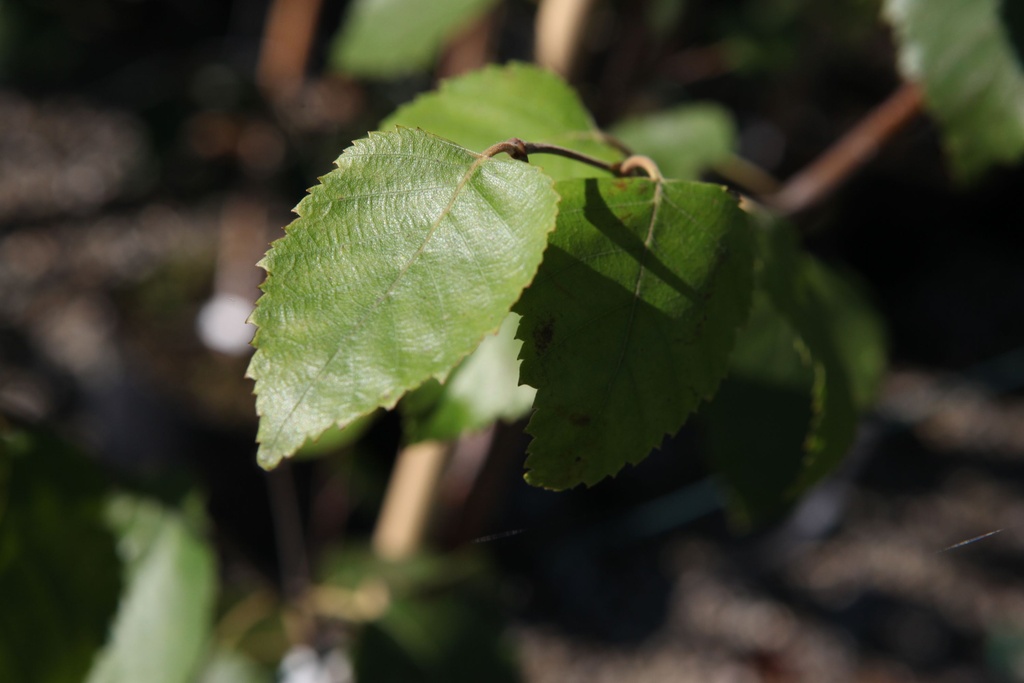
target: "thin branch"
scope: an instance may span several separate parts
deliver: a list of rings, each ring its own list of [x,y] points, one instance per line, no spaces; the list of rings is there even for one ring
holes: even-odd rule
[[[400,451],[390,478],[381,510],[372,538],[372,547],[376,554],[383,559],[394,561],[404,560],[415,554],[422,544],[432,503],[449,449],[448,444],[440,441],[427,441],[403,447]]]
[[[620,177],[632,176],[636,170],[643,170],[652,180],[661,181],[662,177],[655,163],[648,156],[632,155],[619,162],[609,162],[560,146],[543,143],[529,143],[517,138],[511,138],[493,145],[482,152],[482,156],[491,157],[504,153],[517,160],[528,161],[530,154],[548,154],[560,156],[601,169]]]
[[[305,79],[305,72],[311,50],[317,21],[321,8],[321,0],[273,0],[266,19],[256,67],[256,83],[271,100],[281,100],[296,92]]]
[[[283,593],[288,599],[295,600],[306,590],[310,581],[310,568],[298,500],[295,489],[296,484],[290,464],[285,460],[273,471],[267,474],[266,478],[274,526],[276,546],[281,574]]]
[[[897,132],[922,110],[923,100],[922,91],[915,85],[907,82],[871,112],[812,163],[789,179],[778,193],[764,198],[765,202],[784,214],[797,213],[819,202],[846,180],[861,166],[865,163]]]
[[[724,160],[712,166],[712,170],[724,180],[756,196],[760,197],[773,195],[780,190],[782,184],[769,173],[752,162],[734,154]]]
[[[542,0],[538,8],[535,23],[535,60],[540,65],[554,71],[567,79],[571,78],[573,68],[584,41],[588,19],[594,5],[594,0]]]

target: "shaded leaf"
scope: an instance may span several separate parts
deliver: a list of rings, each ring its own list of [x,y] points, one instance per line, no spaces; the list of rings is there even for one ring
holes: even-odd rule
[[[521,380],[538,389],[534,414],[527,429],[534,437],[526,464],[529,483],[557,489],[596,482],[619,471],[627,463],[638,463],[669,434],[676,432],[701,401],[712,396],[725,373],[735,331],[747,315],[752,284],[752,262],[747,221],[733,197],[719,186],[681,181],[655,182],[645,179],[589,180],[558,182],[562,201],[558,224],[538,275],[515,309],[523,315],[518,335],[523,341]]]
[[[520,318],[512,313],[505,321],[496,335],[486,337],[476,350],[453,371],[443,386],[433,380],[406,396],[401,405],[404,419],[403,430],[406,439],[412,442],[426,440],[449,440],[457,438],[464,433],[483,429],[497,420],[514,421],[528,414],[534,400],[535,389],[519,384],[519,365],[518,354],[522,344],[514,337]]]
[[[908,79],[918,82],[923,87],[928,108],[943,125],[944,141],[956,175],[968,181],[992,165],[1015,163],[1024,153],[1024,70],[1001,17],[999,0],[886,0],[883,13],[895,28],[899,43],[901,70]]]
[[[730,372],[713,401],[700,411],[705,423],[705,444],[710,464],[726,497],[730,521],[737,530],[747,531],[756,525],[774,520],[786,512],[795,501],[793,488],[800,475],[806,457],[805,448],[812,419],[815,372],[809,355],[798,334],[775,309],[764,290],[757,290],[749,321],[740,331],[730,363]]]
[[[781,225],[764,233],[764,264],[760,279],[775,308],[795,330],[810,355],[815,372],[812,423],[805,446],[806,454],[800,477],[794,485],[792,495],[798,495],[836,467],[852,443],[860,409],[866,408],[871,401],[884,368],[885,350],[880,325],[870,308],[850,286],[815,259],[799,250],[794,232]]]
[[[104,524],[102,514],[106,491],[103,473],[73,448],[45,433],[7,427],[0,418],[0,680],[51,683],[84,680],[96,650],[104,643],[117,603],[120,581],[114,538]]]
[[[518,63],[490,67],[444,81],[438,90],[424,94],[400,108],[381,123],[381,129],[389,129],[395,125],[420,128],[480,152],[495,143],[514,137],[536,143],[541,142],[564,146],[610,162],[621,160],[624,155],[606,142],[576,93],[555,74],[536,66]],[[561,157],[536,155],[530,159],[554,179],[602,176],[602,171]]]
[[[736,143],[735,125],[727,110],[715,104],[689,104],[626,120],[615,125],[610,132],[637,153],[646,155],[654,160],[665,177],[686,180],[696,180],[702,172],[730,158]]]
[[[758,296],[750,319],[739,335],[731,362],[730,375],[713,404],[704,412],[709,422],[708,442],[711,461],[727,491],[732,519],[742,528],[769,521],[785,512],[804,492],[839,465],[853,441],[860,412],[870,407],[885,366],[885,345],[881,325],[868,304],[850,284],[798,247],[794,232],[786,226],[772,224],[759,232]]]
[[[88,683],[120,683],[128,681],[146,681],[154,683],[185,683],[194,680],[205,655],[212,624],[216,582],[216,570],[212,550],[189,526],[180,513],[165,508],[153,501],[123,496],[112,500],[108,511],[111,523],[119,533],[119,551],[125,564],[128,584],[115,620],[110,641],[101,653],[88,678]]]
[[[357,680],[376,681],[420,681],[424,683],[446,683],[450,681],[492,681],[496,683],[513,683],[520,681],[511,644],[503,641],[503,633],[507,626],[498,607],[487,594],[462,590],[439,592],[399,598],[380,619],[365,626],[356,641],[353,652]]]
[[[428,3],[417,0],[354,0],[350,5],[344,22],[331,47],[330,63],[336,69],[359,76],[382,78],[391,78],[428,68],[446,42],[495,4],[497,0],[434,0]]]
[[[520,680],[515,664],[514,653],[503,639],[507,624],[493,597],[496,593],[493,581],[479,555],[464,552],[441,555],[420,554],[400,562],[384,561],[370,552],[348,547],[345,551],[328,555],[320,565],[323,584],[353,598],[348,601],[350,621],[361,625],[351,651],[358,681],[406,681],[446,683],[450,681],[483,681],[500,683]]]
[[[1005,1],[1000,3],[1000,13],[1002,22],[1006,29],[1018,63],[1024,65],[1024,3]]]
[[[343,425],[379,407],[392,407],[404,392],[432,377],[442,378],[489,333],[495,331],[535,273],[554,223],[558,199],[550,179],[526,163],[485,157],[421,131],[400,129],[358,141],[337,160],[338,169],[328,174],[297,207],[298,216],[261,262],[268,275],[252,321],[258,326],[249,373],[256,381],[261,466],[271,467],[332,425]]]

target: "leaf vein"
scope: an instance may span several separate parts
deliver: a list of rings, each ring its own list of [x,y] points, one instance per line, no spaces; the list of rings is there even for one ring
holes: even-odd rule
[[[448,203],[432,224],[421,244],[406,262],[384,292],[370,305],[365,313],[352,326],[345,337],[339,341],[335,350],[327,360],[318,369],[268,441],[269,446],[275,444],[283,432],[285,425],[289,424],[298,409],[305,401],[309,393],[346,347],[345,342],[362,327],[366,320],[378,310],[381,304],[394,290],[414,263],[422,254],[443,220],[448,216],[468,182],[486,160],[482,155],[476,157],[457,185]]]

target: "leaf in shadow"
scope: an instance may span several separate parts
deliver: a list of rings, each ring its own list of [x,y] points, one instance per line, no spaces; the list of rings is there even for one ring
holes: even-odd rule
[[[677,431],[700,402],[713,394],[725,372],[736,328],[747,314],[752,283],[752,259],[747,221],[731,196],[720,186],[678,181],[656,182],[645,179],[590,179],[559,182],[556,188],[563,198],[557,226],[537,277],[515,308],[523,317],[518,334],[523,341],[521,379],[537,389],[534,414],[527,429],[534,437],[526,464],[529,483],[555,489],[594,483],[619,471],[627,463],[638,463],[669,434]]]

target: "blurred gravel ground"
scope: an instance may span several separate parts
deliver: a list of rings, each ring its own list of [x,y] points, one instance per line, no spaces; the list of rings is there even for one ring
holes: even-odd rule
[[[520,622],[514,634],[529,682],[732,683],[1000,683],[1024,678],[1024,400],[961,377],[918,368],[891,372],[875,415],[866,425],[860,449],[863,462],[833,483],[846,499],[838,524],[820,537],[804,537],[786,528],[750,541],[676,534],[659,548],[660,567],[672,581],[667,619],[655,633],[636,646],[611,645],[572,635],[549,624]],[[61,386],[99,382],[125,368],[127,326],[116,292],[142,284],[176,261],[195,261],[212,270],[221,207],[214,202],[183,207],[163,202],[123,204],[146,173],[147,145],[139,125],[128,115],[68,102],[36,103],[0,91],[0,410],[37,419],[61,412]],[[189,341],[176,347],[202,353],[190,324],[174,328]],[[228,393],[233,397],[248,395],[249,386],[233,368],[237,382]],[[948,546],[997,530],[1001,533],[946,551]],[[133,359],[155,367],[159,353]],[[149,376],[169,378],[168,372],[149,366]]]

